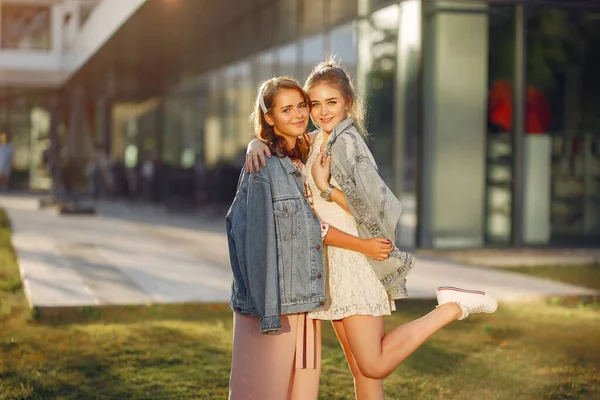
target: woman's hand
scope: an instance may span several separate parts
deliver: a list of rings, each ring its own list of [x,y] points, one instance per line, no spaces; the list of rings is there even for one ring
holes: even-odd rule
[[[375,260],[382,261],[388,258],[390,253],[394,250],[394,245],[388,239],[382,238],[373,238],[369,239],[362,239],[364,249],[360,251],[366,256],[370,258]]]
[[[271,153],[267,145],[259,139],[255,138],[249,144],[247,148],[246,157],[246,171],[249,173],[256,172],[260,171],[259,160],[262,167],[266,167],[266,161],[265,156],[269,158],[271,157]]]
[[[316,185],[318,189],[322,192],[326,191],[329,186],[330,176],[330,172],[331,156],[324,157],[326,150],[323,150],[317,157],[315,162],[312,167],[312,175]]]

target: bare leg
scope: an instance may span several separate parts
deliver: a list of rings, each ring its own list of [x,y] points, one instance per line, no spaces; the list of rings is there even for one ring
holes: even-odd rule
[[[234,314],[233,345],[229,392],[229,400],[279,400],[286,399],[290,385],[295,350],[296,328],[295,324],[296,320],[295,316],[281,316],[282,329],[278,332],[270,335],[261,335],[260,330],[260,318]]]
[[[345,330],[344,325],[342,320],[334,320],[332,324],[343,350],[354,379],[354,385],[356,400],[375,400],[384,399],[383,381],[381,380],[368,378],[361,374],[349,345]],[[380,341],[384,334],[382,330],[380,339]]]
[[[374,379],[384,379],[433,334],[443,327],[456,320],[462,315],[461,307],[454,303],[449,303],[440,306],[428,314],[416,320],[399,326],[384,336],[384,324],[383,317],[363,316],[352,316],[342,320],[350,348],[362,375]]]

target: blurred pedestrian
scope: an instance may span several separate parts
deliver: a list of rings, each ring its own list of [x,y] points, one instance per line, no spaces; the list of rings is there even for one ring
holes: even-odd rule
[[[113,192],[114,180],[110,166],[108,157],[102,144],[98,142],[86,169],[88,182],[92,196],[97,199],[102,195],[107,196],[111,196]]]
[[[0,135],[0,191],[8,191],[10,187],[10,181],[12,170],[13,152],[14,152],[12,144],[8,135],[6,132],[1,132]]]

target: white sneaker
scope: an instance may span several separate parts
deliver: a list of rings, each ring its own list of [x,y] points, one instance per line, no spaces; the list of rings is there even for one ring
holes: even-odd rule
[[[480,313],[492,313],[496,311],[498,305],[496,300],[491,296],[482,291],[469,290],[448,286],[442,286],[437,289],[437,294],[438,306],[448,303],[456,303],[462,309],[462,315],[457,320],[464,320],[469,314]]]

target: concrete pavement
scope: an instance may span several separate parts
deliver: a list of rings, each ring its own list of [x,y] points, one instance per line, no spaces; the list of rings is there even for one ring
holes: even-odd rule
[[[79,215],[59,216],[55,209],[38,210],[38,197],[14,194],[0,196],[0,206],[8,212],[13,228],[13,243],[17,252],[27,294],[32,306],[42,307],[189,302],[220,302],[229,300],[231,277],[222,211],[180,214],[168,213],[160,207],[146,204],[99,202],[96,215]],[[596,291],[508,272],[470,266],[451,261],[420,257],[408,280],[409,295],[413,298],[434,298],[438,285],[450,285],[488,291],[501,300],[506,301],[560,295],[598,295]]]
[[[17,252],[26,290],[31,304],[40,307],[73,306],[107,304],[138,304],[198,301],[203,302],[228,301],[230,285],[230,274],[227,262],[227,241],[221,231],[215,232],[214,223],[204,223],[176,216],[170,218],[172,225],[156,225],[156,213],[161,210],[140,206],[99,204],[97,216],[59,216],[54,209],[38,210],[36,197],[1,196],[0,205],[7,210],[14,230],[13,243]]]
[[[576,266],[596,264],[600,264],[600,243],[598,243],[599,248],[573,248],[569,249],[555,248],[545,248],[529,247],[510,249],[492,249],[488,248],[480,249],[458,250],[421,249],[417,253],[418,256],[450,260],[467,265],[497,267],[513,267],[558,266]]]

